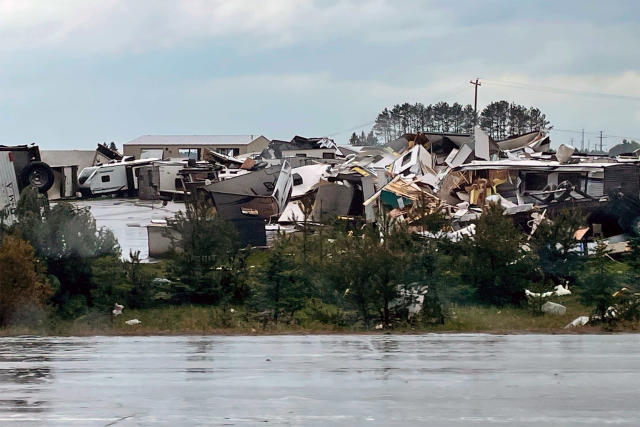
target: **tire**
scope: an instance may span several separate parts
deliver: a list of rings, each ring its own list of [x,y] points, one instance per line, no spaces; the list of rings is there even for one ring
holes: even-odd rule
[[[541,202],[545,204],[549,204],[554,198],[555,193],[550,193],[546,195],[545,194]],[[551,191],[556,190],[556,186],[552,184],[547,184],[543,189],[542,191]]]
[[[574,187],[569,181],[563,181],[557,186],[557,190],[565,190],[559,193],[555,193],[554,197],[555,197],[556,201],[560,202],[565,200],[570,196],[572,191]]]
[[[44,194],[53,186],[54,180],[54,175],[50,166],[44,162],[34,161],[25,167],[21,173],[21,180],[23,187],[31,186],[37,189],[40,193]]]

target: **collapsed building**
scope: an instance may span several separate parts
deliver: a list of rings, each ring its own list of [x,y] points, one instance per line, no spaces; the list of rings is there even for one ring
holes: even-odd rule
[[[156,199],[180,197],[195,192],[203,194],[224,218],[234,222],[241,230],[243,243],[265,244],[264,229],[285,230],[290,232],[336,220],[375,222],[383,212],[411,226],[427,212],[441,211],[449,221],[447,233],[454,238],[473,233],[473,224],[488,203],[500,203],[508,216],[528,231],[563,208],[576,207],[588,214],[589,231],[581,234],[581,238],[606,237],[617,244],[635,225],[634,219],[640,216],[640,201],[636,205],[628,201],[640,196],[640,158],[635,154],[613,158],[579,153],[572,147],[562,144],[553,152],[549,135],[536,131],[495,141],[477,125],[471,134],[461,134],[428,132],[404,135],[382,146],[337,146],[331,138],[294,136],[290,141],[272,140],[259,151],[236,154],[201,147],[198,159],[147,159],[142,163],[130,163],[133,172],[124,174],[118,180],[132,183],[141,198]],[[610,205],[626,198],[627,204],[613,212]],[[105,171],[117,170],[118,164],[109,164]],[[132,161],[126,157],[120,164]]]
[[[383,212],[410,225],[426,212],[443,211],[449,221],[449,234],[455,237],[473,233],[473,223],[481,214],[486,203],[499,203],[506,214],[527,231],[564,208],[578,208],[586,214],[589,226],[588,232],[582,231],[579,240],[592,237],[605,237],[614,251],[626,250],[620,242],[626,239],[625,234],[640,224],[640,205],[634,201],[640,196],[640,158],[634,155],[614,158],[581,154],[572,147],[561,144],[555,152],[550,150],[550,138],[546,133],[536,131],[495,141],[477,126],[472,134],[426,133],[404,135],[384,146],[340,147],[339,163],[327,164],[319,160],[315,163],[326,165],[318,168],[312,186],[306,187],[307,195],[292,200],[278,220],[280,224],[293,224],[302,221],[321,222],[337,219],[358,219],[372,223]]]

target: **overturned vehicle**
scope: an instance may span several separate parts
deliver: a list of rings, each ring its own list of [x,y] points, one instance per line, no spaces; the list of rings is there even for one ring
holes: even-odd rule
[[[212,183],[197,189],[198,196],[210,202],[215,208],[220,217],[235,224],[239,232],[243,245],[248,243],[258,246],[264,246],[266,242],[265,221],[273,217],[277,217],[284,209],[291,195],[293,183],[291,169],[288,162],[284,161],[279,165],[267,167],[229,179]]]
[[[53,186],[54,180],[54,176],[53,171],[47,163],[41,161],[41,157],[39,147],[34,144],[29,145],[24,145],[10,146],[0,145],[0,151],[7,152],[11,163],[12,163],[18,183],[19,192],[27,186],[35,187],[40,193],[44,194]]]

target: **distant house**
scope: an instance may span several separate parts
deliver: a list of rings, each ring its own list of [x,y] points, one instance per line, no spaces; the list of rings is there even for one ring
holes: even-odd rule
[[[260,152],[269,146],[269,140],[261,135],[144,135],[123,144],[123,154],[127,156],[133,156],[137,159],[150,158],[160,158],[164,160],[182,158],[190,158],[198,160],[204,159],[204,148],[227,155],[236,156],[253,152]]]

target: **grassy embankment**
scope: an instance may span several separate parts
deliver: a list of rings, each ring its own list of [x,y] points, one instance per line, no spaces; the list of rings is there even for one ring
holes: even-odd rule
[[[275,324],[269,321],[265,326],[260,315],[248,312],[241,308],[223,310],[219,307],[186,306],[139,310],[125,310],[123,314],[112,320],[109,315],[101,314],[86,315],[75,320],[51,320],[36,327],[14,327],[0,330],[0,335],[73,335],[77,336],[98,335],[213,334],[268,334],[377,333],[388,332],[365,330],[360,325],[342,327],[305,319],[301,324],[297,322]],[[565,325],[580,315],[586,315],[590,312],[577,301],[575,295],[553,299],[567,306],[567,313],[561,316],[553,315],[535,316],[527,308],[504,308],[473,306],[449,306],[449,316],[444,325],[432,326],[412,325],[401,325],[390,331],[394,333],[443,333],[447,332],[462,333],[484,332],[491,333],[595,333],[606,331],[600,327],[590,326],[568,329],[562,329]],[[630,324],[615,330],[631,332],[640,330],[640,324]],[[141,324],[132,326],[124,323],[131,319],[139,319]]]

